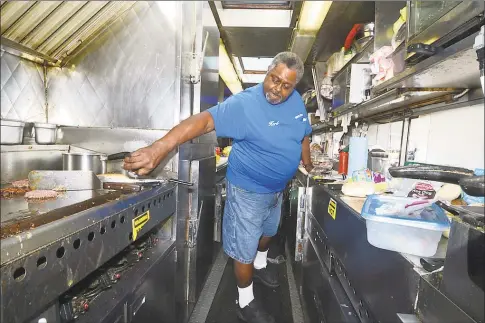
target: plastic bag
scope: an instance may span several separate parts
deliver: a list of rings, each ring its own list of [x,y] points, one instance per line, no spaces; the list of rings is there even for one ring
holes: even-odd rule
[[[388,58],[394,51],[391,46],[383,46],[372,54],[369,59],[370,59],[370,63],[372,74],[375,75],[373,79],[373,85],[375,85],[385,81],[388,79],[393,77],[393,72],[394,64],[391,58]]]

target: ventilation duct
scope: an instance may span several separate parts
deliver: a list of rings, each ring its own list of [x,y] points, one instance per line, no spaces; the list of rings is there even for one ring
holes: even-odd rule
[[[112,23],[122,14],[134,5],[136,1],[2,1],[0,9],[1,20],[0,27],[2,45],[25,54],[29,59],[42,62],[46,61],[52,65],[61,65],[80,51],[88,43],[96,37],[101,31]]]

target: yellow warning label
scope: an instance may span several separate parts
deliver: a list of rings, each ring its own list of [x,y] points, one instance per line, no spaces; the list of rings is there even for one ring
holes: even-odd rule
[[[146,212],[136,217],[132,220],[133,240],[133,241],[137,239],[138,234],[142,229],[145,224],[149,221],[150,217],[149,211]]]
[[[328,207],[328,212],[331,217],[335,220],[336,216],[336,214],[337,204],[335,200],[331,199],[330,199]]]

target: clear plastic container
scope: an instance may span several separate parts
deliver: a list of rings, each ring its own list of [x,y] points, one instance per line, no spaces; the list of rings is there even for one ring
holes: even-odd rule
[[[372,245],[379,248],[423,257],[431,257],[436,253],[439,242],[444,231],[449,230],[450,224],[445,212],[435,204],[423,204],[424,208],[417,206],[408,206],[419,201],[425,203],[427,201],[411,198],[387,196],[369,195],[362,209],[362,216],[366,219],[367,235],[368,242]]]

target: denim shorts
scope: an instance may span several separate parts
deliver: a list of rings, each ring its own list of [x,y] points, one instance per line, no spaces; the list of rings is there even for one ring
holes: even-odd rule
[[[282,200],[282,192],[274,193],[253,193],[232,185],[228,180],[226,188],[226,198],[224,210],[222,234],[223,242],[223,248],[227,255],[235,260],[245,264],[249,264],[253,262],[255,258],[259,241],[261,237],[271,237],[276,235],[280,220]]]

